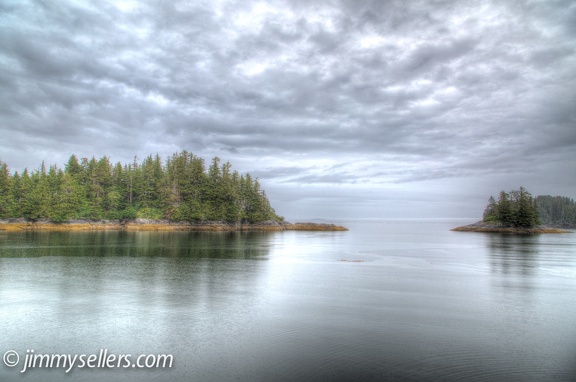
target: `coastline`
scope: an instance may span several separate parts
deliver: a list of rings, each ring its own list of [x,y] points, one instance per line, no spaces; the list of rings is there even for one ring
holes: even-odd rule
[[[73,220],[62,223],[56,223],[46,220],[39,220],[34,222],[23,219],[0,220],[0,231],[115,231],[232,231],[287,231],[291,230],[306,231],[348,231],[348,228],[332,224],[303,222],[293,223],[286,222],[268,221],[253,223],[235,223],[216,221],[188,222],[190,221],[173,222],[166,220],[137,219],[131,220],[100,220],[96,221],[82,220]]]
[[[487,223],[480,221],[475,223],[463,226],[455,227],[450,231],[467,232],[501,233],[510,234],[554,234],[571,233],[574,232],[561,228],[540,226],[528,228],[518,227],[507,227],[500,225]]]

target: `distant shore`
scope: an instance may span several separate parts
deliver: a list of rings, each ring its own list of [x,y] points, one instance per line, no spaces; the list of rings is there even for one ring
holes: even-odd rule
[[[491,224],[480,221],[475,223],[463,226],[461,226],[451,229],[451,231],[470,232],[504,233],[511,234],[552,234],[571,233],[571,231],[560,228],[552,227],[538,226],[529,228],[517,227],[508,227],[496,224]]]
[[[253,223],[236,223],[217,221],[187,222],[189,221],[174,222],[166,220],[137,219],[131,220],[100,220],[96,221],[86,220],[73,220],[63,223],[55,223],[47,220],[29,221],[22,219],[0,220],[0,231],[105,231],[109,230],[118,231],[286,231],[290,230],[311,231],[348,231],[346,227],[331,224],[306,222],[292,223],[286,222],[268,221]]]

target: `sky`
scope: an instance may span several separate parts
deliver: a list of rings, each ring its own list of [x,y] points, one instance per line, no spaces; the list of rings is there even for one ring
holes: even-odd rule
[[[86,158],[108,156],[112,162],[128,163],[157,153],[163,158],[185,149],[209,162],[215,156],[231,163],[234,169],[258,177],[277,213],[288,218],[480,218],[489,196],[524,186],[533,195],[560,195],[576,198],[576,2],[555,0],[527,1],[360,1],[253,1],[101,0],[94,2],[75,0],[0,0],[0,159],[12,170],[37,169],[42,161],[63,167],[71,154]]]

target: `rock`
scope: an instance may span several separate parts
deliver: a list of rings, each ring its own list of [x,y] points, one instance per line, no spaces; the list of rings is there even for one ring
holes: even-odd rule
[[[330,224],[308,223],[299,223],[293,224],[271,220],[254,223],[249,223],[218,221],[201,221],[193,222],[187,221],[173,222],[166,220],[140,219],[130,220],[103,220],[91,221],[80,219],[71,220],[64,223],[55,223],[44,219],[34,222],[23,219],[10,219],[0,221],[1,229],[5,231],[38,230],[67,231],[119,230],[126,231],[238,231],[242,230],[255,231],[305,230],[310,231],[347,231],[347,228]]]
[[[569,233],[572,232],[558,228],[554,228],[541,226],[531,227],[509,227],[498,224],[488,223],[480,221],[464,226],[462,226],[451,229],[451,231],[468,232],[502,233],[513,234],[534,234],[557,233]]]

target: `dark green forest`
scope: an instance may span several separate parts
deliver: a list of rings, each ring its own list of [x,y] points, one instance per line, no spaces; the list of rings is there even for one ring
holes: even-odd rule
[[[543,225],[557,227],[576,227],[576,203],[570,198],[558,196],[538,196],[535,198],[521,186],[519,190],[513,190],[509,192],[501,191],[497,201],[491,196],[485,209],[483,215],[484,222],[501,224],[505,226],[514,227],[533,227],[537,225]]]
[[[48,169],[44,163],[36,170],[10,173],[8,166],[0,161],[0,218],[25,218],[30,220],[47,219],[56,222],[64,222],[73,219],[99,220],[104,219],[166,219],[172,221],[204,221],[255,222],[283,219],[276,215],[258,181],[249,174],[242,175],[232,170],[229,162],[224,163],[216,156],[207,168],[204,160],[184,150],[173,155],[163,162],[159,156],[149,156],[139,163],[136,157],[130,164],[111,163],[108,157],[79,159],[73,154],[63,169],[51,164]]]
[[[572,228],[576,228],[576,204],[574,200],[568,197],[544,195],[545,196],[536,196],[535,201],[542,224],[557,227]]]

